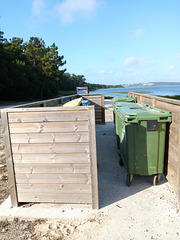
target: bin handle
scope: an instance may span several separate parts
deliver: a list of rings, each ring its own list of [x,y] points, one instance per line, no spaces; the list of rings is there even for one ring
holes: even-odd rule
[[[169,116],[170,117],[166,116],[168,117],[163,116],[165,117],[159,117],[159,122],[171,122],[171,117]]]

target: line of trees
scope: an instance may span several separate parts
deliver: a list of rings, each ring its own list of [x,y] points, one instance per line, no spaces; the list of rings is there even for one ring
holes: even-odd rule
[[[58,52],[58,48],[54,43],[50,46],[46,46],[45,42],[40,38],[35,37],[31,37],[28,42],[24,42],[22,38],[14,37],[12,39],[8,40],[4,38],[4,33],[0,30],[0,100],[27,100],[44,99],[54,97],[59,95],[59,91],[75,91],[76,86],[88,86],[90,91],[95,90],[101,88],[114,87],[109,85],[93,84],[87,83],[84,75],[79,75],[71,74],[67,73],[64,67],[66,60],[64,60],[64,55],[60,56]]]

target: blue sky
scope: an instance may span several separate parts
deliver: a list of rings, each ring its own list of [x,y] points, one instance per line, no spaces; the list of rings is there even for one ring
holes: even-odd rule
[[[11,0],[1,1],[0,14],[0,30],[4,32],[4,36],[8,39],[15,37],[21,37],[27,42],[31,36],[42,38],[48,47],[55,42],[59,49],[59,55],[63,55],[67,63],[65,67],[69,73],[80,74],[85,75],[87,82],[107,84],[117,84],[147,82],[166,81],[180,81],[180,0],[21,0],[13,1]]]

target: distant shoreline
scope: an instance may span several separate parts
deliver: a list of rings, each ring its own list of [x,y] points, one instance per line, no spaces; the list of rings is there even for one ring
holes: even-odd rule
[[[129,84],[123,84],[122,83],[123,87],[127,88],[130,87],[128,88],[133,87],[144,87],[148,86],[146,87],[155,86],[161,86],[176,85],[180,85],[180,82],[151,82],[147,83],[139,83],[135,84],[137,83],[133,84],[135,83]]]

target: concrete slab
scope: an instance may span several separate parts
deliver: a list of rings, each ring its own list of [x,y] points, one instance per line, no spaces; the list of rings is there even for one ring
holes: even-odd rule
[[[40,218],[43,219],[74,219],[89,218],[87,217],[94,212],[94,213],[98,210],[93,210],[92,211],[91,206],[85,205],[81,205],[73,204],[75,205],[59,204],[47,204],[41,203],[29,204],[25,204],[21,206],[12,208],[11,204],[10,195],[0,206],[0,220],[12,220],[15,218],[17,218],[21,220],[25,219],[26,220],[35,220]]]

